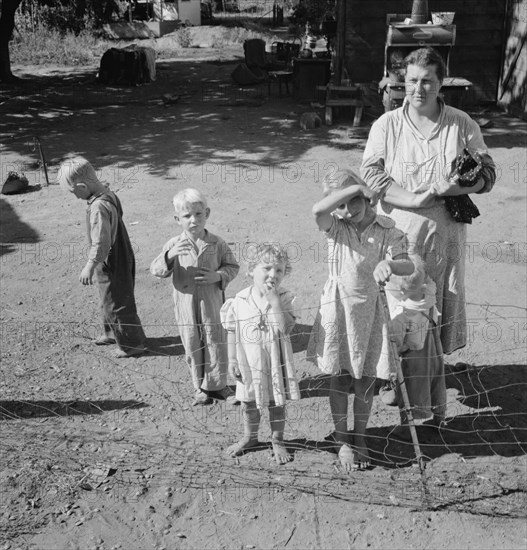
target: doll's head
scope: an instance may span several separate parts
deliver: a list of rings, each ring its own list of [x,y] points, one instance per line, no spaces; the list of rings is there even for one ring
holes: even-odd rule
[[[279,287],[283,279],[291,270],[291,264],[286,249],[274,243],[263,243],[255,246],[248,251],[248,275],[252,278],[255,285],[261,290],[275,288]]]
[[[174,218],[188,236],[192,238],[201,238],[205,231],[205,226],[210,214],[210,208],[207,207],[207,202],[205,196],[198,190],[191,188],[187,188],[177,193],[173,199],[175,214]]]
[[[103,183],[99,180],[91,163],[83,157],[79,156],[75,156],[67,159],[62,162],[59,169],[58,178],[59,183],[62,189],[70,192],[80,199],[86,200],[96,193],[102,190],[107,189]]]

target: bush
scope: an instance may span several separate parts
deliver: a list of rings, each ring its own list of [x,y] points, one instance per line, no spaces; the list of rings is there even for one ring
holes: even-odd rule
[[[88,31],[83,31],[76,35],[72,33],[65,33],[41,27],[32,32],[26,31],[21,35],[17,35],[11,44],[11,62],[19,64],[45,64],[74,65],[85,65],[90,64],[98,60],[104,51],[111,46],[109,42],[101,40]]]
[[[22,31],[29,30],[33,31],[41,27],[57,30],[64,34],[70,32],[77,34],[84,30],[100,29],[102,25],[116,19],[122,19],[127,10],[127,3],[123,0],[85,0],[74,2],[67,0],[23,0],[15,15],[16,27]]]

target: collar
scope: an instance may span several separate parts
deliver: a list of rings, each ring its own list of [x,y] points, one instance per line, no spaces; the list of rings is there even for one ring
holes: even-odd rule
[[[419,138],[429,140],[435,137],[439,132],[443,125],[445,114],[445,108],[446,104],[442,98],[438,96],[437,101],[440,107],[440,113],[437,121],[432,132],[428,138],[424,138],[424,137],[415,126],[411,120],[408,113],[409,105],[409,99],[405,96],[402,107],[402,118],[406,123],[414,134]]]
[[[377,214],[373,222],[371,223],[377,223],[382,227],[388,229],[395,227],[396,223],[393,219],[386,216]]]
[[[236,296],[247,301],[250,297],[251,295],[251,291],[254,285],[250,285],[250,286],[238,292]],[[288,291],[282,287],[278,288],[278,293],[280,297],[287,293]]]
[[[215,235],[211,233],[206,229],[205,230],[205,234],[203,238],[202,239],[203,242],[210,244],[217,243],[220,239]],[[181,240],[188,238],[185,232],[184,231],[177,237]]]
[[[101,192],[94,194],[86,200],[88,205],[89,206],[97,199],[106,194],[106,192]]]

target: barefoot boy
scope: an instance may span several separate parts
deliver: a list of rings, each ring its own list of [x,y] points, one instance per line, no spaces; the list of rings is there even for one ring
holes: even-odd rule
[[[97,179],[93,166],[84,157],[75,157],[62,162],[59,173],[59,181],[62,188],[72,193],[79,199],[87,201],[88,208],[86,218],[89,249],[88,260],[79,277],[80,282],[84,285],[92,285],[94,278],[98,285],[103,316],[104,334],[95,340],[95,344],[102,345],[117,343],[118,347],[114,355],[119,358],[141,355],[145,350],[145,336],[137,313],[134,295],[135,275],[135,258],[127,231],[122,218],[123,212],[119,198]]]

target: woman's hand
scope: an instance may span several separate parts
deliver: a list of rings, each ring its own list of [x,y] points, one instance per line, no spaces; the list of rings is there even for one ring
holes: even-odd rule
[[[481,176],[474,185],[469,187],[459,185],[458,180],[458,176],[454,176],[447,180],[443,180],[435,186],[435,191],[439,197],[452,196],[456,196],[473,193],[477,193],[483,189],[485,185],[485,180]]]

